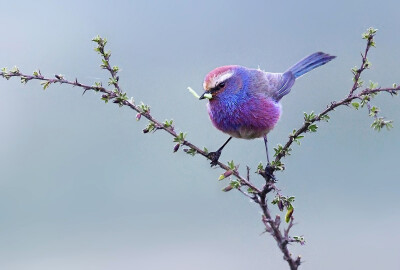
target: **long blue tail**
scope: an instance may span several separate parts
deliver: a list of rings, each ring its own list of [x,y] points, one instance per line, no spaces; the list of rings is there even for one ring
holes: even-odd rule
[[[326,54],[322,52],[317,52],[315,53],[310,55],[301,60],[290,68],[287,70],[289,71],[293,74],[295,78],[297,78],[314,69],[318,67],[327,63],[333,59],[337,57],[336,56],[332,56],[328,54]]]

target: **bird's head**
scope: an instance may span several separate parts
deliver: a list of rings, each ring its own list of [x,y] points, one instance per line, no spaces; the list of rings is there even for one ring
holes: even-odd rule
[[[203,83],[203,87],[205,91],[201,96],[200,99],[207,98],[211,100],[220,98],[227,95],[232,95],[238,92],[242,88],[243,84],[242,72],[243,67],[231,65],[229,66],[225,66],[219,67],[213,70],[207,74]]]

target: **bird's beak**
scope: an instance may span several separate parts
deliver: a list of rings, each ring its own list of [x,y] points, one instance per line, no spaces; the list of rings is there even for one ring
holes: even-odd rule
[[[204,92],[199,98],[199,100],[206,99],[204,98],[211,99],[212,99],[212,94],[209,92]]]

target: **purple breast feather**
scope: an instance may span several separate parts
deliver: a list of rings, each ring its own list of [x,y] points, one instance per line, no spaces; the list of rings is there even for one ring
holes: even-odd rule
[[[231,106],[224,104],[218,100],[210,100],[208,107],[208,112],[213,125],[218,129],[225,133],[237,138],[252,139],[262,137],[272,130],[278,121],[281,114],[281,105],[269,98],[257,96],[255,96],[235,106]]]

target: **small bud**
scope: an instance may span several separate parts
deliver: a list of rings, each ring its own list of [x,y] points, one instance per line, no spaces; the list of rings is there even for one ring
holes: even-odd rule
[[[300,265],[301,261],[301,257],[302,259],[301,255],[299,255],[296,260],[297,261],[295,261],[297,265]]]
[[[136,116],[136,120],[139,121],[141,119],[141,115],[139,112]]]
[[[224,174],[225,177],[228,177],[233,174],[233,171],[231,170],[227,171],[225,171]]]
[[[149,130],[150,129],[147,128],[143,129],[143,133],[145,133],[145,134],[149,132]]]
[[[179,142],[178,144],[175,145],[173,151],[174,153],[178,151],[180,146]]]
[[[283,211],[284,209],[284,205],[282,201],[283,200],[279,200],[277,204],[280,211]]]
[[[226,187],[222,189],[222,191],[227,192],[232,190],[234,188],[230,185],[226,186]]]
[[[226,178],[227,177],[231,176],[233,173],[233,171],[231,170],[227,170],[229,171],[226,171],[222,174],[220,176],[218,180],[222,180]]]
[[[276,215],[275,222],[276,226],[280,227],[279,226],[281,222],[281,219],[279,215]]]

